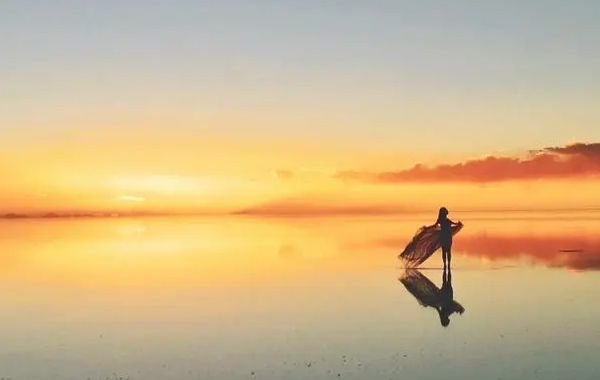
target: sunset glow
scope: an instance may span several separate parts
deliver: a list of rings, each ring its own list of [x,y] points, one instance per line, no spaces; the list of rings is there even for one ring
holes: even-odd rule
[[[600,150],[598,60],[596,22],[584,8],[547,7],[552,17],[538,23],[517,15],[540,12],[506,5],[510,10],[497,10],[498,5],[474,8],[465,3],[439,8],[413,4],[390,4],[388,11],[364,4],[325,7],[313,2],[283,10],[268,3],[252,6],[236,1],[208,6],[186,2],[175,8],[159,3],[139,9],[133,4],[116,2],[55,6],[44,4],[31,8],[17,2],[3,5],[1,29],[5,59],[0,68],[4,91],[0,92],[0,209],[2,213],[131,212],[158,213],[233,213],[246,211],[291,214],[385,212],[430,209],[440,203],[431,196],[442,193],[453,209],[599,208]]]
[[[360,148],[325,147],[303,141],[276,143],[250,141],[243,143],[233,138],[204,137],[202,132],[150,130],[138,139],[128,132],[109,132],[100,141],[73,133],[61,134],[61,139],[35,143],[33,136],[10,137],[1,143],[7,147],[2,154],[3,185],[0,191],[0,206],[5,213],[92,212],[228,213],[245,212],[275,214],[383,213],[417,211],[436,207],[435,194],[443,193],[453,209],[476,210],[524,209],[551,210],[568,208],[587,209],[600,207],[600,149],[598,144],[562,145],[563,151],[575,147],[586,147],[584,152],[532,154],[524,151],[513,159],[509,154],[498,154],[499,158],[476,159],[468,154],[457,155],[447,163],[441,153],[403,152],[397,159],[385,153],[370,152]]]
[[[600,278],[600,0],[455,0],[451,1],[409,0],[84,0],[0,0],[0,326],[0,380],[312,380],[471,379],[552,380],[600,378],[600,307],[597,301]]]

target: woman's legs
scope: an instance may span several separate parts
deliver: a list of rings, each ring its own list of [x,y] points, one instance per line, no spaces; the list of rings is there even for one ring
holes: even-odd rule
[[[444,244],[442,247],[442,252],[443,264],[445,270],[446,267],[446,247]]]
[[[449,268],[450,267],[451,255],[451,241],[450,243],[446,242],[446,243],[442,245],[442,254],[443,258],[444,268],[448,267]]]

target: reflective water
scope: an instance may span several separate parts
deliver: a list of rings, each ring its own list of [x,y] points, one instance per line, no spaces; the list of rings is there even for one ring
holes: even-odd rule
[[[405,378],[436,379],[488,378],[493,379],[596,379],[600,373],[600,307],[597,303],[600,280],[600,213],[532,214],[517,213],[452,215],[466,224],[455,240],[451,278],[444,279],[438,253],[418,272],[405,272],[396,257],[418,227],[431,221],[430,214],[391,218],[333,218],[279,219],[227,218],[16,220],[0,221],[0,342],[0,378],[23,379],[393,379]]]

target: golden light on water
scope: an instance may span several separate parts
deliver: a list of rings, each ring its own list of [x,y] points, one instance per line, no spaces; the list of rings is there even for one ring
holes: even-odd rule
[[[410,239],[416,226],[431,222],[426,214],[416,214],[410,217],[328,218],[309,218],[297,220],[282,218],[265,220],[249,217],[102,219],[86,219],[75,221],[5,221],[0,236],[6,249],[1,272],[7,281],[40,281],[104,287],[125,286],[227,286],[247,284],[316,281],[329,273],[358,273],[381,270],[393,272],[399,265],[396,256]],[[583,270],[600,268],[595,255],[600,244],[596,237],[599,226],[597,220],[582,216],[557,223],[555,218],[563,218],[564,214],[536,219],[535,215],[519,213],[504,219],[505,214],[458,215],[466,224],[465,230],[458,235],[455,244],[455,259],[459,268],[474,268],[528,262],[541,266],[555,266]],[[10,236],[31,236],[27,241],[13,240]],[[578,253],[565,253],[560,250],[583,250]],[[434,266],[439,264],[437,255],[431,260]]]

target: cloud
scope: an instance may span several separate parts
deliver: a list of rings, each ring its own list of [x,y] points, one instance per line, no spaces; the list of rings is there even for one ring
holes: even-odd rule
[[[283,181],[287,181],[292,179],[295,177],[295,173],[293,171],[284,169],[279,169],[281,170],[275,170],[273,173],[275,177],[279,180]]]
[[[575,154],[584,155],[590,157],[595,157],[596,159],[600,159],[600,143],[593,143],[589,144],[581,143],[576,143],[561,147],[549,147],[544,150],[550,152],[565,154]]]
[[[600,176],[600,143],[578,143],[559,147],[549,147],[541,150],[531,151],[528,157],[524,158],[490,156],[480,159],[471,160],[454,164],[429,167],[419,164],[406,170],[383,172],[362,172],[352,171],[338,172],[334,177],[347,180],[355,180],[378,183],[423,182],[472,182],[479,183],[518,180],[553,179]]]

